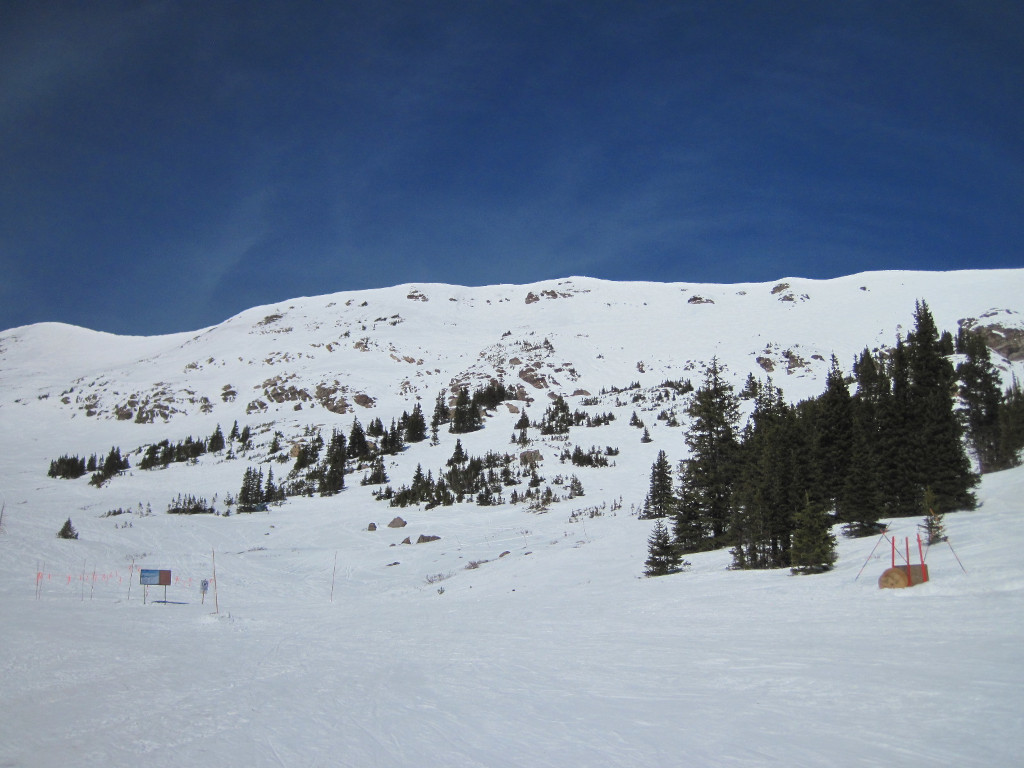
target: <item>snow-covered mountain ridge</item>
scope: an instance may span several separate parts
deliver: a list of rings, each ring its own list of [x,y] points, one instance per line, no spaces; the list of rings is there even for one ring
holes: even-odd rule
[[[791,279],[747,285],[669,285],[572,279],[485,289],[423,284],[300,299],[252,309],[202,331],[150,338],[113,336],[54,323],[10,329],[0,339],[0,766],[415,766],[623,766],[686,761],[705,766],[1013,765],[1024,748],[1019,715],[1024,666],[1022,466],[982,477],[976,510],[946,515],[950,541],[924,551],[932,581],[907,590],[879,590],[876,579],[891,563],[889,541],[840,537],[834,571],[795,578],[788,569],[733,571],[728,550],[692,554],[685,573],[642,579],[652,522],[638,518],[657,452],[684,459],[687,396],[661,382],[702,379],[702,365],[716,355],[739,389],[748,373],[772,378],[790,400],[820,395],[832,353],[846,370],[859,350],[890,345],[913,325],[914,302],[924,298],[941,330],[983,329],[1006,379],[1023,376],[1024,269],[992,272],[872,273],[825,281]],[[513,499],[511,486],[491,505],[390,507],[352,460],[341,493],[298,495],[249,515],[229,503],[252,467],[280,482],[297,462],[294,453],[267,448],[277,432],[293,444],[380,417],[387,423],[419,401],[428,416],[438,391],[493,378],[520,388],[520,398],[495,407],[480,430],[411,443],[383,460],[392,487],[408,484],[418,466],[437,477],[460,440],[469,455],[508,454],[524,492],[530,462],[557,497],[545,508]],[[253,429],[253,440],[149,470],[140,467],[145,445],[228,430],[234,420]],[[615,420],[550,436],[530,427],[527,448],[510,440],[523,409],[536,422],[556,392],[590,415],[612,412]],[[117,445],[132,466],[103,483],[47,476],[48,463],[65,453],[85,456]],[[169,503],[182,493],[204,496],[216,514],[169,515]],[[921,518],[889,519],[889,537],[911,549]],[[609,466],[578,466],[560,456],[593,446],[608,455]],[[153,586],[144,598],[139,568],[171,570],[168,592]],[[81,537],[68,541],[55,535],[69,517]],[[566,495],[572,475],[586,492]]]
[[[637,382],[645,387],[690,376],[715,355],[738,381],[750,374],[772,377],[791,400],[816,395],[833,354],[845,369],[864,347],[890,346],[911,322],[916,300],[927,300],[940,328],[954,332],[963,324],[986,331],[1000,368],[1008,373],[1024,356],[1024,270],[948,272],[875,272],[822,281],[792,278],[766,283],[729,285],[618,283],[579,277],[520,286],[463,287],[435,284],[408,285],[299,299],[250,309],[206,330],[156,337],[121,337],[53,323],[16,328],[0,334],[0,407],[26,406],[60,410],[68,419],[81,416],[143,423],[169,421],[185,415],[211,414],[223,423],[238,419],[316,419],[316,413],[350,414],[378,410],[387,416],[462,384],[478,385],[495,377],[530,400],[552,394],[592,393]]]

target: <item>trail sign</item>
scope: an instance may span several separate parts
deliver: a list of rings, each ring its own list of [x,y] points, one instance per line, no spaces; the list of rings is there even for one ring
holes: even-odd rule
[[[145,585],[160,585],[167,586],[171,584],[171,570],[140,569],[140,584]]]

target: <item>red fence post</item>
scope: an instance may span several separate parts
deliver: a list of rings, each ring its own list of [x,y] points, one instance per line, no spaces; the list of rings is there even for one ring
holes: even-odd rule
[[[908,579],[908,585],[912,586],[914,583],[912,574],[912,570],[910,562],[909,537],[905,537],[906,562],[906,566]]]

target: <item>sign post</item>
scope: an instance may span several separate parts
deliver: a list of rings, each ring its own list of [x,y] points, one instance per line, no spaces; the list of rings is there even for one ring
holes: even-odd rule
[[[167,586],[171,584],[171,570],[144,569],[140,569],[140,582],[144,587],[144,603],[145,605],[148,585],[160,585],[164,586],[164,602],[166,605],[167,599]]]

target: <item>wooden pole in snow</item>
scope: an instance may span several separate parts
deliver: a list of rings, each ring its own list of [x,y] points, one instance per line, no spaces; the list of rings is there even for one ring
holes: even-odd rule
[[[213,578],[215,601],[215,613],[219,614],[219,610],[218,589],[216,573],[215,556],[215,550],[212,550],[213,572]]]
[[[333,598],[335,581],[337,562],[337,556],[338,554],[336,550],[334,561],[334,568],[332,573],[331,596],[330,600],[333,604]]]
[[[871,552],[865,561],[860,570],[855,578],[855,581],[859,579],[859,577],[863,572],[878,546],[884,538],[884,535],[879,537],[874,546]]]
[[[946,542],[954,555],[963,572],[966,574],[967,572],[954,549],[953,548],[951,543],[947,537]]]

